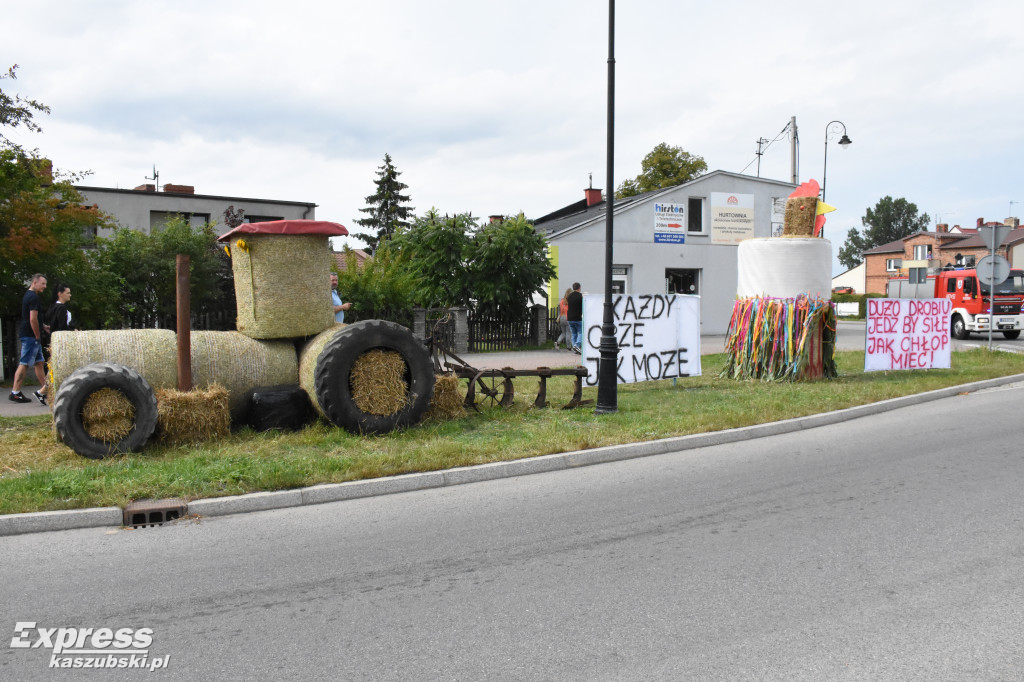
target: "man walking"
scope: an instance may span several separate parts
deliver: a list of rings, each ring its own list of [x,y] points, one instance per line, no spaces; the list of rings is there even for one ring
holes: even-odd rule
[[[34,274],[30,286],[22,301],[22,314],[19,330],[21,345],[20,360],[13,379],[12,391],[8,399],[13,402],[28,403],[30,399],[22,394],[21,387],[30,366],[34,368],[36,376],[42,389],[34,391],[34,396],[41,404],[46,405],[46,384],[41,339],[45,327],[42,323],[40,311],[42,307],[40,294],[46,289],[47,283],[46,277],[41,274]]]
[[[576,282],[572,284],[572,291],[566,298],[568,306],[567,318],[572,337],[572,350],[577,354],[581,354],[583,319],[583,298],[580,283]]]

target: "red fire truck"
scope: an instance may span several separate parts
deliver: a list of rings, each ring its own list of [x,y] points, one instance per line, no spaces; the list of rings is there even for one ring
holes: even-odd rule
[[[921,281],[909,281],[913,278],[903,277],[890,279],[887,285],[887,296],[891,298],[945,298],[952,302],[951,334],[958,339],[967,339],[972,332],[988,332],[990,321],[994,316],[993,331],[999,331],[1008,339],[1017,339],[1024,328],[1024,270],[1012,269],[1008,277],[1003,283],[995,285],[994,298],[987,285],[980,284],[976,270],[972,269],[947,269],[928,275]]]

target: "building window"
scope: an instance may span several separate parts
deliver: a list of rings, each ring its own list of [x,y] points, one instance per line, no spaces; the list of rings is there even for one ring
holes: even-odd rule
[[[688,201],[687,233],[700,233],[704,231],[703,207],[704,203],[703,198],[696,198],[690,197]]]
[[[927,268],[911,268],[909,271],[909,283],[925,283],[927,280]]]
[[[202,228],[210,222],[210,214],[180,212],[150,211],[150,234],[161,232],[166,228],[168,222],[175,218],[179,217],[183,219],[193,228]]]
[[[243,221],[245,223],[252,223],[267,222],[284,220],[284,218],[280,216],[263,216],[251,215],[245,217]]]
[[[899,270],[902,264],[902,259],[886,259],[886,268],[887,272],[894,272]]]
[[[699,294],[700,269],[665,269],[666,294],[690,294],[695,295]]]
[[[913,248],[914,260],[926,260],[930,259],[930,247],[926,243],[921,245],[915,245]]]
[[[613,265],[612,270],[612,294],[628,294],[629,290],[628,283],[630,266],[617,265]]]

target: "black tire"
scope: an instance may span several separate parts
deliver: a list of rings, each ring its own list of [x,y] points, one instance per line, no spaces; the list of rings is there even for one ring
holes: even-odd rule
[[[951,324],[951,332],[953,337],[959,340],[967,340],[970,336],[970,332],[966,327],[964,320],[960,315],[954,315]]]
[[[380,434],[417,423],[429,407],[434,388],[434,370],[428,350],[408,329],[395,323],[379,320],[366,320],[350,325],[340,332],[326,345],[318,358],[314,376],[314,386],[321,409],[332,423],[353,433]],[[360,409],[353,399],[350,382],[353,363],[364,353],[375,348],[399,352],[406,365],[407,402],[403,408],[393,414],[384,416],[367,413]]]
[[[88,365],[75,371],[61,384],[54,403],[54,423],[59,439],[78,454],[93,459],[100,459],[113,454],[139,451],[152,434],[157,426],[157,403],[154,391],[142,376],[132,369],[115,363],[102,362]],[[131,431],[120,442],[108,443],[90,436],[83,426],[82,411],[86,401],[93,393],[105,388],[111,388],[119,391],[132,403],[135,413]]]
[[[1020,336],[1021,332],[1020,330],[1011,330],[1009,331],[1004,331],[1002,332],[1005,338],[1009,340],[1015,340]]]

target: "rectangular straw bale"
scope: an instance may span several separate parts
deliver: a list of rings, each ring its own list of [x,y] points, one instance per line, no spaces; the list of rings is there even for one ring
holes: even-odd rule
[[[306,337],[317,334],[335,324],[329,285],[331,257],[327,235],[270,235],[248,234],[230,242],[237,306],[237,330],[248,336],[259,339]],[[245,249],[238,245],[239,240],[245,243]]]
[[[191,335],[191,352],[193,383],[195,387],[202,388],[218,384],[226,388],[232,419],[238,419],[244,414],[247,392],[259,387],[298,383],[298,360],[294,343],[290,341],[258,341],[238,332],[193,331]]]
[[[155,389],[177,387],[177,366],[176,335],[172,330],[152,329],[119,330],[62,331],[53,334],[51,342],[50,379],[54,396],[62,383],[73,371],[95,362],[111,362],[127,366],[137,371]]]
[[[792,197],[787,199],[784,220],[783,237],[813,237],[816,215],[817,197]]]
[[[227,389],[215,383],[204,390],[196,390],[184,392],[173,389],[161,389],[156,391],[158,411],[157,437],[160,442],[167,444],[193,444],[225,437],[230,434],[230,415]]]

